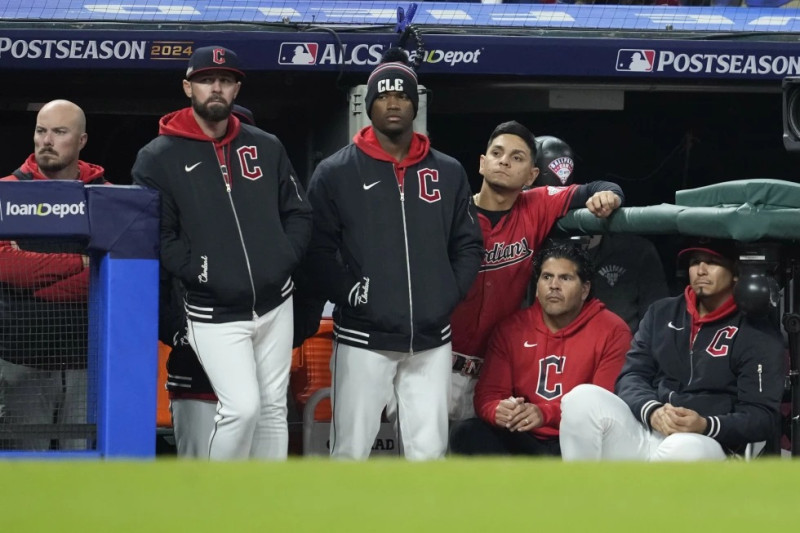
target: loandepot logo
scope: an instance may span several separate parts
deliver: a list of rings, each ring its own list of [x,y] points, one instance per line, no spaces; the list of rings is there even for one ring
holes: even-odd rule
[[[457,64],[478,64],[482,49],[468,50],[453,50],[447,51],[436,49],[424,52],[423,58],[423,62],[428,63],[444,63],[454,67]],[[416,58],[416,51],[412,51],[408,58],[413,62]]]
[[[20,204],[9,202],[6,203],[6,207],[3,213],[6,216],[56,216],[60,218],[70,215],[85,215],[85,201],[78,202],[80,203],[66,204],[52,204],[48,203],[28,204]]]
[[[670,72],[696,74],[743,75],[795,76],[800,75],[800,56],[782,55],[757,55],[702,53],[678,53],[668,50],[647,50],[619,49],[617,55],[616,70],[632,72]]]
[[[380,61],[385,48],[382,44],[358,44],[352,47],[345,43],[340,47],[333,43],[322,45],[315,42],[285,42],[280,45],[278,64],[283,65],[303,66],[322,65],[377,65]],[[483,49],[467,50],[445,50],[435,49],[424,52],[423,62],[432,64],[441,63],[451,66],[468,63],[477,64]],[[409,59],[413,62],[416,58],[417,52],[413,50],[409,55]]]

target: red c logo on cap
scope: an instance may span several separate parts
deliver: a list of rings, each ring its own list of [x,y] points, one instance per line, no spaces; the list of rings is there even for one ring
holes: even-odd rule
[[[212,59],[215,64],[224,64],[225,62],[225,50],[221,48],[217,48],[213,50],[213,57]]]

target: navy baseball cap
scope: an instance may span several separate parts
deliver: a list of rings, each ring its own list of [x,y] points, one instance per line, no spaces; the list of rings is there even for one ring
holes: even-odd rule
[[[189,80],[198,73],[211,70],[226,70],[234,73],[239,81],[245,77],[240,61],[236,53],[229,49],[221,46],[209,46],[196,49],[190,58],[185,78]]]
[[[730,240],[707,238],[696,238],[688,243],[688,247],[681,250],[678,254],[678,260],[679,264],[685,264],[693,253],[705,253],[715,257],[721,258],[735,263],[739,258],[739,252],[734,242]]]

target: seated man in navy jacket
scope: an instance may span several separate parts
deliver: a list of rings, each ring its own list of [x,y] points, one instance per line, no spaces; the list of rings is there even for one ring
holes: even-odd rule
[[[643,318],[615,387],[616,395],[593,385],[580,385],[565,396],[562,402],[561,443],[562,455],[565,460],[667,460],[680,461],[725,459],[727,453],[742,451],[748,443],[768,440],[775,435],[780,401],[783,391],[784,345],[778,329],[766,320],[743,315],[733,298],[737,275],[737,255],[732,243],[707,241],[681,251],[678,260],[688,263],[689,285],[682,296],[659,300],[652,305]]]

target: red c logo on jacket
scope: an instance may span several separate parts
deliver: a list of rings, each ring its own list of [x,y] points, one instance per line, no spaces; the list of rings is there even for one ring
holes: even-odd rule
[[[263,176],[262,168],[254,162],[257,160],[257,146],[250,146],[244,146],[237,149],[237,153],[243,177],[252,180],[256,180]]]
[[[423,200],[429,203],[433,203],[441,199],[441,193],[439,189],[432,186],[439,181],[438,170],[426,168],[420,170],[417,172],[419,181],[419,197]],[[428,187],[428,181],[431,181],[431,188]]]
[[[722,357],[728,355],[730,346],[730,342],[734,337],[738,330],[738,328],[733,326],[727,326],[717,331],[706,350],[712,357]]]

